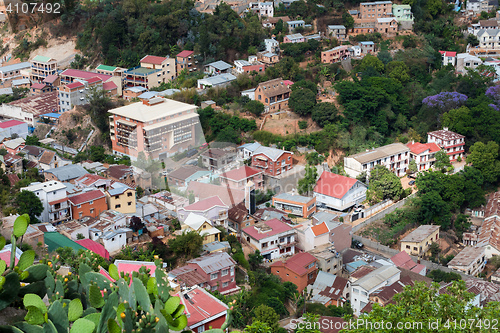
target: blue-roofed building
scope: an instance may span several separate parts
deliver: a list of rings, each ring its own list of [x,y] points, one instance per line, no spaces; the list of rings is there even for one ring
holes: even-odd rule
[[[46,113],[48,114],[41,115],[40,119],[41,118],[43,120],[48,120],[49,123],[53,124],[57,124],[58,120],[61,115],[60,113]]]
[[[236,76],[232,75],[233,74],[225,73],[227,74],[222,74],[202,79],[199,79],[197,82],[198,89],[204,89],[214,87],[224,87],[230,84],[230,82],[236,80]]]
[[[226,73],[230,73],[232,69],[232,65],[229,64],[223,61],[218,60],[220,61],[213,62],[206,65],[205,66],[204,70],[205,74],[213,75],[217,75]]]
[[[67,182],[74,183],[74,180],[88,173],[81,165],[73,164],[69,164],[64,166],[45,170],[44,171],[45,180],[47,181],[51,180],[55,180],[63,182]]]
[[[138,96],[139,99],[144,100],[148,100],[152,98],[157,96],[158,94],[158,92],[154,91],[147,91]]]
[[[253,153],[257,148],[261,147],[261,144],[257,142],[252,142],[254,143],[247,143],[242,145],[238,147],[238,156],[244,159],[246,159],[250,158],[253,154]]]
[[[358,267],[368,265],[368,263],[362,260],[358,260],[356,261],[355,261],[345,264],[346,269],[349,273],[349,274],[355,271]]]

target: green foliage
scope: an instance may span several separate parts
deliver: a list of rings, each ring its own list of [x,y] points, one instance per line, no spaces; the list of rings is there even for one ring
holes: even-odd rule
[[[269,325],[270,332],[274,333],[278,331],[279,327],[279,323],[278,322],[280,318],[278,314],[274,310],[274,309],[264,304],[260,304],[254,311],[254,317],[252,323],[258,322]]]
[[[38,217],[43,211],[43,205],[39,198],[32,192],[24,190],[19,192],[16,197],[15,202],[18,208],[18,212],[21,214],[29,214],[29,220],[33,223],[38,223]]]
[[[344,317],[346,315],[352,315],[353,311],[348,302],[347,302],[342,306],[338,306],[332,305],[326,306],[320,303],[306,303],[306,312],[322,316],[340,317]]]
[[[298,123],[299,129],[303,130],[307,128],[307,121],[301,120],[299,120]]]
[[[345,29],[350,29],[354,27],[354,20],[352,16],[346,11],[344,11],[343,15],[342,13],[342,17],[343,25],[347,28]]]
[[[440,150],[434,154],[435,158],[434,168],[437,170],[444,170],[450,167],[451,167],[451,165],[449,157],[447,153],[443,150]]]
[[[251,325],[247,325],[243,331],[246,333],[269,333],[274,332],[271,328],[268,323],[265,323],[258,320],[254,320]]]
[[[427,275],[427,277],[431,278],[433,281],[438,283],[443,282],[448,283],[454,281],[458,281],[462,280],[460,274],[453,272],[445,272],[441,270],[437,269],[435,270],[431,270]]]
[[[263,256],[261,255],[259,250],[257,250],[253,253],[250,253],[248,257],[248,262],[252,270],[255,270],[259,268],[263,261]]]
[[[367,54],[363,59],[359,67],[359,70],[364,71],[369,70],[367,69],[372,68],[379,73],[382,73],[384,70],[384,64],[381,60],[374,56],[370,54]]]
[[[418,172],[418,168],[416,163],[414,159],[410,160],[408,168],[408,173],[413,174],[417,172]]]
[[[491,183],[495,183],[498,179],[500,175],[500,161],[498,160],[499,150],[499,145],[495,142],[491,141],[486,144],[482,142],[476,142],[470,149],[469,154],[466,159],[467,163],[471,163],[474,167],[480,171],[483,176],[485,181]]]
[[[298,182],[298,192],[302,195],[306,195],[310,193],[313,189],[316,183],[317,178],[318,176],[316,167],[308,164],[305,168],[305,174],[304,178],[300,179]]]
[[[367,199],[372,203],[376,203],[388,199],[395,201],[400,200],[404,195],[404,194],[400,179],[392,172],[385,167],[381,165],[377,165],[371,170],[370,174],[369,183],[369,187],[367,193]]]
[[[304,116],[311,113],[313,109],[316,104],[316,96],[314,92],[307,88],[305,89],[300,89],[292,91],[290,95],[289,101],[289,105],[293,111],[300,115]]]
[[[338,111],[334,103],[319,103],[314,106],[311,117],[313,121],[317,122],[318,126],[324,127],[328,124],[332,124],[341,119]]]
[[[259,116],[264,112],[265,106],[261,102],[254,100],[252,100],[247,103],[246,103],[244,108],[251,113],[258,117]]]
[[[193,258],[199,256],[201,252],[203,243],[203,236],[199,234],[195,231],[187,231],[173,239],[169,240],[168,245],[172,251],[178,255],[182,254],[189,258]]]
[[[240,139],[238,133],[243,132],[250,132],[258,129],[254,119],[241,118],[237,116],[232,116],[222,112],[216,112],[210,107],[198,110],[200,121],[205,137],[206,142],[212,142],[216,137],[219,142],[228,142],[239,143]]]

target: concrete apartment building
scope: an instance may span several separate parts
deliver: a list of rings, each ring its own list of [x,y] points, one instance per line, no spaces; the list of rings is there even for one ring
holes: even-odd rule
[[[361,310],[369,303],[371,294],[384,287],[391,285],[400,279],[400,270],[394,266],[386,265],[387,266],[382,266],[355,281],[351,284],[350,293],[351,306],[355,315],[358,316],[361,314]]]
[[[31,61],[31,68],[30,79],[34,82],[40,82],[44,80],[47,76],[52,75],[56,75],[58,67],[57,60],[46,56],[36,55]]]
[[[0,82],[5,83],[5,82],[17,79],[21,79],[22,77],[21,70],[31,68],[31,63],[29,62],[22,62],[20,63],[14,64],[0,67]]]
[[[144,87],[148,89],[159,86],[163,83],[169,82],[177,76],[176,67],[176,62],[175,58],[163,57],[147,55],[140,60],[140,65],[136,67],[129,69],[124,72],[124,87],[133,87],[137,86]]]
[[[432,225],[421,225],[401,240],[400,250],[406,252],[410,255],[419,256],[419,257],[427,254],[431,244],[439,239],[439,230],[440,226]]]
[[[201,129],[199,123],[199,117],[196,111],[196,106],[164,98],[157,97],[146,100],[110,110],[110,132],[113,154],[129,156],[132,160],[136,160],[139,152],[143,151],[149,157],[155,159],[162,159],[194,146],[197,135],[201,135]]]
[[[9,103],[5,103],[0,106],[0,114],[4,117],[26,122],[30,127],[34,128],[41,115],[57,111],[58,106],[57,101],[57,92],[51,92],[49,93],[27,97]]]
[[[398,21],[396,18],[392,17],[387,17],[383,18],[377,18],[377,20],[375,24],[375,28],[377,32],[385,34],[391,34],[393,35],[397,33],[398,29]]]
[[[222,170],[226,168],[233,162],[236,160],[236,155],[237,155],[236,151],[231,150],[227,150],[215,148],[211,148],[201,154],[203,166],[211,170]]]
[[[89,190],[68,197],[69,202],[71,206],[72,216],[76,219],[80,219],[84,217],[84,216],[97,217],[104,211],[108,209],[105,195],[100,189]]]
[[[100,74],[109,75],[122,78],[123,72],[127,69],[123,68],[114,66],[109,66],[101,64],[96,67],[95,72]]]
[[[105,192],[107,204],[109,208],[123,214],[136,213],[136,193],[135,189],[128,186],[122,183],[118,182],[114,182]]]
[[[490,50],[496,50],[500,49],[500,29],[482,29],[477,33],[477,37],[479,41],[479,46],[481,49]]]
[[[275,218],[266,221],[262,221],[251,226],[247,227],[242,230],[242,237],[255,249],[260,251],[264,259],[276,259],[288,255],[292,255],[295,253],[296,237],[296,231],[287,224]]]
[[[252,182],[256,189],[263,189],[264,182],[263,175],[263,171],[258,169],[247,166],[242,166],[242,167],[225,172],[220,175],[219,178],[221,185],[226,185],[233,189],[244,190],[248,182]]]
[[[485,248],[481,247],[473,247],[467,246],[454,257],[447,265],[449,268],[457,270],[469,275],[473,275],[474,276],[482,272],[485,267],[486,263],[485,252]]]
[[[345,26],[343,25],[328,25],[327,28],[327,36],[332,36],[330,37],[335,38],[339,41],[346,41],[347,39],[347,30]]]
[[[29,191],[34,193],[41,201],[44,209],[39,218],[42,222],[48,222],[54,224],[58,224],[64,221],[68,221],[72,219],[70,205],[68,199],[65,185],[58,181],[49,181],[41,183],[39,182],[32,183],[27,187],[21,188],[21,191]]]
[[[198,61],[194,59],[194,51],[185,50],[176,55],[176,63],[177,69],[176,67],[177,74],[181,73],[183,70],[187,70],[189,72],[196,71],[197,69],[197,65]]]
[[[316,198],[303,196],[293,193],[281,193],[272,197],[272,205],[276,208],[300,217],[308,218],[316,212]]]
[[[395,143],[377,148],[349,156],[344,158],[344,167],[346,172],[349,176],[354,178],[363,172],[366,172],[368,176],[371,170],[377,165],[383,165],[400,177],[404,176],[406,173],[410,159],[410,149],[405,145],[401,143]]]
[[[324,63],[333,63],[349,58],[350,56],[349,46],[345,45],[341,45],[328,50],[324,51],[321,52],[321,62]]]
[[[428,135],[427,141],[430,143],[435,143],[441,148],[445,150],[449,157],[452,162],[457,160],[459,157],[463,159],[465,155],[465,136],[459,134],[451,131],[449,131],[447,127],[440,130],[427,133]]]
[[[386,18],[392,16],[392,1],[376,1],[374,2],[366,2],[360,3],[359,16],[359,22],[376,22],[376,18]]]
[[[411,6],[407,4],[392,4],[392,14],[399,24],[399,28],[403,30],[411,30],[413,26],[414,21],[414,17],[412,12],[411,10]]]
[[[480,229],[477,241],[477,246],[485,248],[486,257],[489,259],[494,256],[500,255],[500,190],[490,195],[484,213],[484,221]]]
[[[255,91],[255,100],[256,100],[264,104],[265,108],[265,112],[273,112],[288,109],[288,101],[290,94],[291,90],[288,85],[285,84],[282,78],[276,78],[278,79],[271,80],[264,82],[260,83],[257,87]]]
[[[278,261],[271,264],[271,274],[278,276],[283,282],[291,282],[295,284],[299,292],[303,292],[307,286],[313,284],[316,279],[318,272],[318,268],[317,259],[309,253],[305,252],[296,254],[285,261]]]
[[[58,87],[59,108],[59,112],[63,112],[71,110],[74,106],[79,105],[84,105],[88,103],[88,96],[94,89],[100,92],[103,88],[103,81],[98,77],[94,77],[84,80],[76,80],[72,83],[71,83]]]

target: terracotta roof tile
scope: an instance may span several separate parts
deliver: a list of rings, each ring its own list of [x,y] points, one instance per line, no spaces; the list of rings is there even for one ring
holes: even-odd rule
[[[68,197],[68,199],[73,205],[77,205],[85,203],[90,201],[95,200],[102,198],[106,198],[103,192],[99,190],[95,189],[97,190],[88,191],[81,193]]]
[[[316,225],[312,227],[311,228],[315,236],[319,236],[329,232],[329,230],[325,222],[322,223],[317,225]]]
[[[321,175],[316,184],[314,188],[314,192],[340,199],[355,185],[358,180],[353,178],[347,177],[329,172],[324,171]]]

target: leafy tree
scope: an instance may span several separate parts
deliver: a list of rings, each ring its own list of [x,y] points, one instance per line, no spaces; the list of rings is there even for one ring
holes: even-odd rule
[[[451,222],[451,216],[449,203],[445,202],[439,193],[434,191],[423,194],[419,193],[419,197],[417,201],[417,205],[419,206],[419,211],[418,215],[420,224],[437,224],[441,226],[443,230],[447,230],[450,226]]]
[[[305,313],[304,316],[304,320],[301,324],[297,325],[298,327],[296,328],[294,333],[320,333],[318,322],[319,322],[319,315],[309,313]]]
[[[444,150],[439,150],[439,151],[435,153],[435,159],[434,168],[438,170],[444,170],[452,166],[448,155]]]
[[[386,65],[392,61],[393,59],[390,53],[387,49],[383,49],[377,54],[377,58],[381,60],[382,61],[384,65]]]
[[[142,197],[144,194],[144,189],[142,187],[138,186],[136,188],[136,194],[137,198],[142,198]]]
[[[0,148],[0,156],[4,156],[9,153],[8,152],[5,148],[4,148]]]
[[[318,176],[316,167],[308,165],[307,164],[305,168],[305,174],[304,178],[300,179],[298,182],[298,192],[302,195],[306,195],[310,193],[313,189],[316,183],[317,178]]]
[[[408,171],[410,174],[414,174],[414,173],[418,172],[418,168],[416,163],[414,159],[410,160],[409,164]]]
[[[457,281],[462,280],[460,274],[453,272],[445,272],[441,270],[437,269],[429,272],[427,276],[433,279],[433,281],[439,283],[439,282],[443,282],[448,283],[452,281]]]
[[[384,166],[380,165],[377,165],[370,171],[369,186],[367,193],[367,198],[370,202],[375,203],[387,199],[395,200],[396,201],[402,198],[404,192],[401,183],[400,179],[392,172]]]
[[[27,145],[40,146],[39,138],[33,135],[33,136],[28,135],[27,137],[26,135],[25,144]]]
[[[467,36],[466,43],[473,47],[477,46],[479,45],[479,41],[475,35],[471,34],[470,34]]]
[[[254,320],[251,325],[247,325],[243,331],[246,333],[269,333],[273,332],[269,325],[266,323],[261,322],[257,320]]]
[[[279,327],[279,323],[278,322],[280,318],[278,314],[274,311],[274,309],[264,304],[260,304],[254,311],[254,315],[253,322],[257,321],[266,324],[270,327],[271,332],[275,333],[278,332]]]
[[[361,71],[365,71],[370,67],[377,71],[378,73],[382,73],[384,70],[384,64],[381,60],[374,56],[370,54],[367,54],[363,59],[360,64],[359,68]]]
[[[264,112],[265,108],[264,104],[261,103],[261,102],[254,100],[252,100],[245,104],[245,109],[258,117],[259,116]]]
[[[495,183],[500,175],[500,162],[497,158],[499,153],[499,146],[496,142],[490,141],[486,144],[482,142],[477,142],[470,148],[470,152],[466,159],[467,162],[470,163],[481,172],[486,182]]]
[[[307,128],[307,121],[301,120],[299,120],[298,123],[299,129],[303,129],[302,130]]]
[[[472,224],[469,216],[462,214],[458,214],[455,220],[454,221],[454,228],[458,237],[462,238],[463,233],[467,231],[471,226]]]
[[[85,239],[85,236],[83,234],[79,233],[77,235],[77,239],[80,240]]]
[[[248,257],[248,263],[249,263],[252,270],[255,270],[259,268],[263,261],[264,257],[261,255],[259,250],[257,250],[253,253],[250,253]]]
[[[16,199],[15,197],[15,202],[18,208],[18,213],[22,215],[23,214],[28,214],[30,217],[30,223],[34,224],[39,223],[37,216],[40,216],[44,209],[43,205],[41,201],[33,192],[24,190],[17,194]]]
[[[387,70],[389,77],[390,77],[402,83],[406,83],[410,79],[409,70],[408,66],[402,61],[391,61],[387,66]]]
[[[185,255],[189,258],[193,258],[198,256],[201,252],[203,243],[203,237],[195,231],[187,231],[179,235],[175,238],[169,240],[168,245],[173,252],[177,255]]]
[[[289,105],[292,109],[296,113],[303,116],[311,113],[313,109],[316,104],[316,96],[312,90],[308,89],[297,89],[299,90],[292,91],[290,95],[289,101]]]
[[[145,227],[145,225],[140,217],[134,216],[133,215],[130,221],[130,228],[135,232],[137,232]]]
[[[354,20],[352,16],[346,11],[344,11],[343,15],[342,13],[342,17],[343,25],[347,28],[345,29],[350,29],[354,27]]]
[[[338,111],[334,103],[319,103],[314,106],[312,113],[312,120],[318,123],[319,126],[323,127],[329,123],[333,123],[340,118]]]
[[[437,259],[441,250],[440,249],[439,244],[435,242],[432,242],[430,246],[429,245],[429,250],[432,258]],[[435,281],[438,282],[440,281]]]

